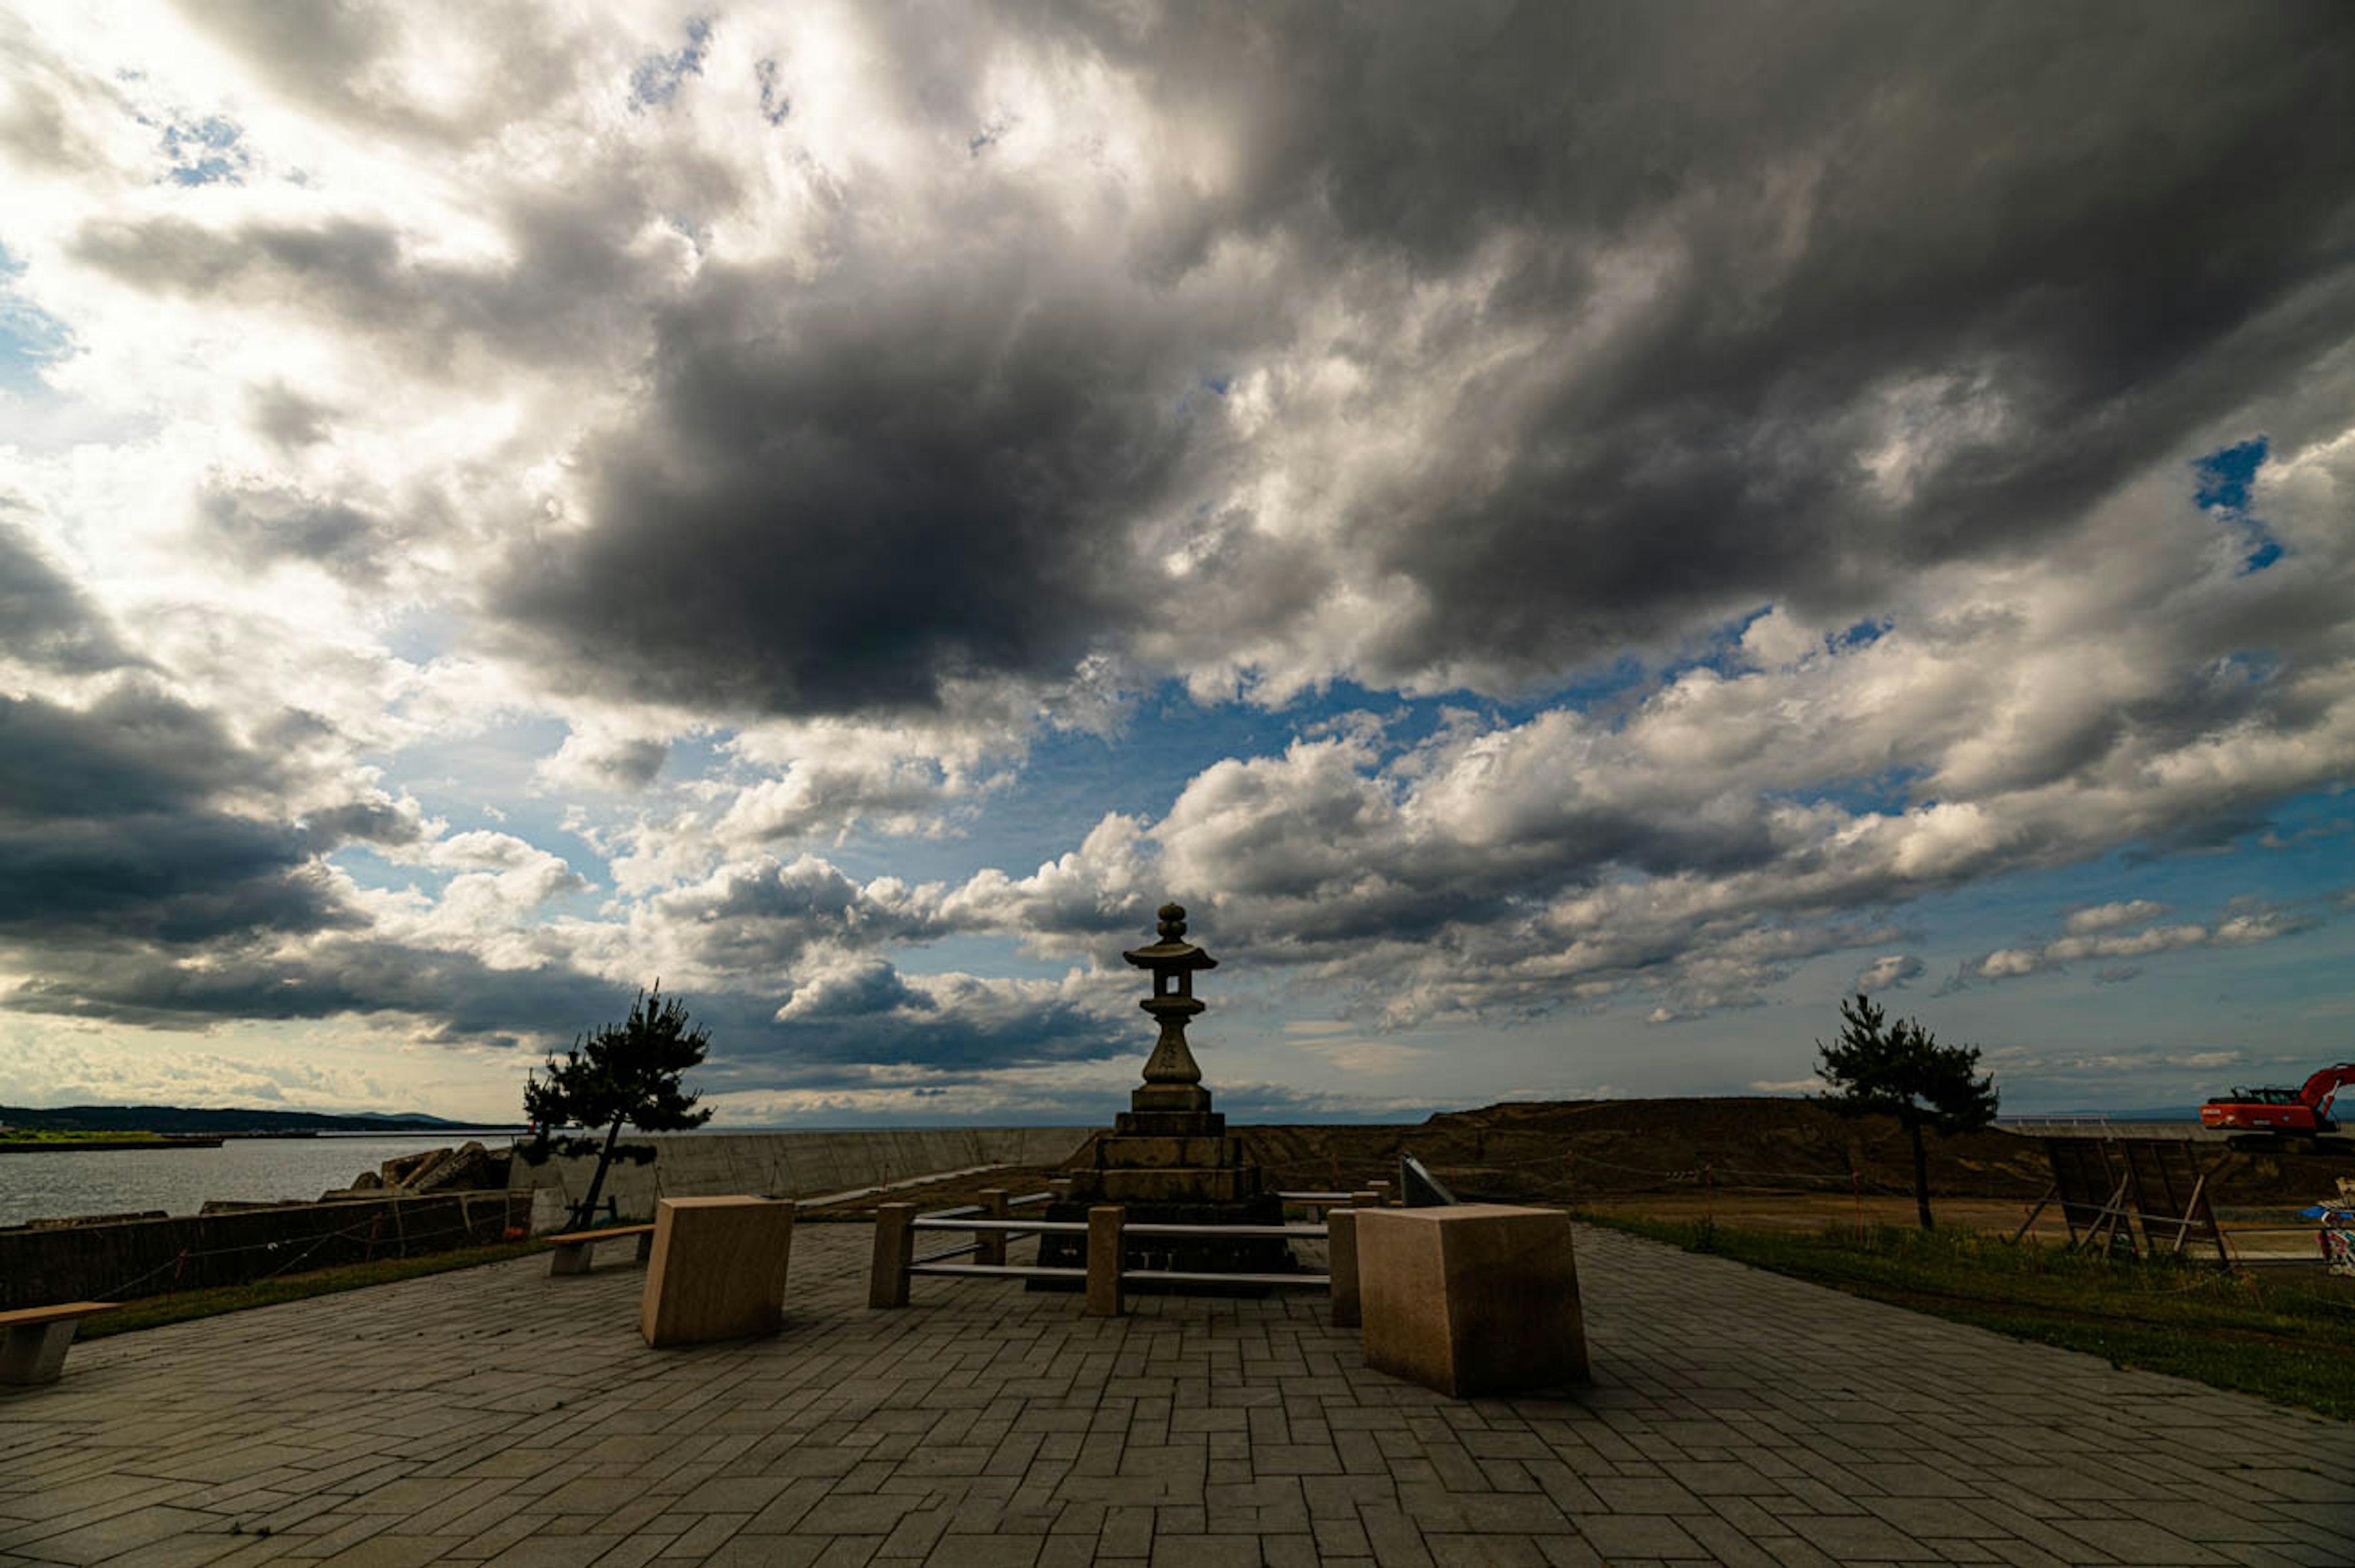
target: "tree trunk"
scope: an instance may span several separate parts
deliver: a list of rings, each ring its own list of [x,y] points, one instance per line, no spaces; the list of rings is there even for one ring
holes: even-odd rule
[[[593,1224],[596,1209],[607,1171],[620,1131],[626,1117],[617,1117],[610,1129],[589,1189],[575,1221],[576,1228],[587,1228]]]
[[[1922,1125],[1917,1122],[1909,1122],[1907,1125],[1912,1139],[1914,1171],[1914,1187],[1920,1227],[1926,1231],[1935,1229],[1927,1194],[1927,1162]]]

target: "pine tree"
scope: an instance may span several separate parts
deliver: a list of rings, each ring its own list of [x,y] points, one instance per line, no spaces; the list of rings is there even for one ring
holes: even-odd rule
[[[1991,1076],[1975,1073],[1980,1052],[1977,1047],[1938,1045],[1934,1036],[1913,1019],[1888,1024],[1884,1011],[1860,992],[1853,1001],[1840,1004],[1844,1028],[1834,1045],[1818,1041],[1818,1073],[1832,1092],[1814,1098],[1843,1115],[1891,1115],[1896,1117],[1911,1139],[1919,1222],[1924,1230],[1935,1228],[1929,1202],[1924,1128],[1946,1135],[1979,1130],[1992,1123],[2000,1099]]]
[[[599,1161],[586,1197],[574,1212],[572,1224],[584,1227],[592,1221],[622,1127],[626,1124],[649,1132],[691,1129],[710,1120],[711,1109],[695,1109],[698,1095],[682,1090],[683,1073],[704,1061],[709,1042],[707,1028],[688,1025],[687,1008],[677,998],[662,998],[657,979],[652,993],[640,992],[624,1023],[607,1025],[575,1043],[560,1061],[551,1054],[545,1062],[546,1079],[529,1076],[524,1094],[524,1110],[538,1135],[537,1156],[545,1157],[552,1127],[575,1126],[606,1130],[602,1147],[591,1136],[555,1140],[556,1151],[569,1155],[598,1153]]]

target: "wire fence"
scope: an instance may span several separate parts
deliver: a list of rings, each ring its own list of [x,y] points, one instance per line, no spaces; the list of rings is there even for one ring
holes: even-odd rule
[[[240,1242],[208,1241],[206,1232],[297,1223],[319,1211],[316,1208],[254,1211],[35,1232],[41,1240],[16,1242],[23,1255],[8,1257],[0,1272],[0,1308],[32,1304],[31,1297],[124,1300],[176,1294],[180,1290],[250,1284],[301,1271],[326,1254],[321,1265],[430,1254],[469,1243],[488,1244],[520,1235],[516,1199],[502,1192],[421,1196],[331,1206],[368,1211],[330,1228]],[[170,1254],[129,1275],[109,1275],[107,1253],[128,1246],[146,1252],[155,1233],[133,1237],[132,1229],[171,1225],[195,1238],[168,1247]]]
[[[1860,1238],[1869,1226],[1866,1200],[1914,1198],[1913,1183],[1878,1179],[1852,1163],[1846,1171],[1793,1170],[1709,1161],[1676,1166],[1644,1165],[1559,1147],[1545,1154],[1516,1157],[1476,1150],[1469,1157],[1433,1163],[1473,1184],[1481,1171],[1540,1178],[1529,1185],[1573,1206],[1582,1201],[1633,1199],[1665,1189],[1688,1189],[1704,1200],[1703,1217],[1714,1221],[1717,1197],[1733,1188],[1744,1198],[1791,1196],[1848,1197],[1853,1204],[1853,1223]],[[2232,1266],[2320,1264],[2323,1253],[2290,1254],[2259,1238],[2318,1235],[2317,1227],[2306,1221],[2258,1222],[2216,1225]],[[2016,1203],[2032,1225],[2040,1199],[2023,1184],[2038,1179],[2025,1178],[2002,1187],[1983,1184],[1961,1187],[1948,1179],[1934,1186],[1933,1200]],[[1601,1171],[1642,1178],[1649,1189],[1581,1185],[1581,1171]],[[2033,1118],[2091,1126],[2106,1117]],[[1335,1188],[1345,1188],[1339,1157],[1328,1156]],[[2178,1218],[2154,1215],[2147,1222],[2171,1232]],[[2065,1223],[2057,1211],[2046,1224],[2047,1232],[2062,1232]]]

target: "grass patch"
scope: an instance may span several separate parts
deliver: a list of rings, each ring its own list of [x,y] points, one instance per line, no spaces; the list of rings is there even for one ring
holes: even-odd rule
[[[1844,1226],[1807,1234],[1581,1213],[1580,1220],[2012,1336],[2098,1355],[2117,1365],[2167,1373],[2355,1421],[2355,1296],[2330,1279],[2262,1278],[2190,1261],[2115,1262],[2031,1241],[2022,1243],[1967,1231],[1877,1226],[1860,1237]]]
[[[21,1148],[43,1147],[100,1147],[124,1145],[168,1144],[174,1140],[166,1135],[147,1131],[59,1129],[10,1127],[0,1131],[0,1145]]]
[[[142,1299],[83,1320],[77,1338],[92,1339],[155,1327],[505,1261],[547,1250],[543,1243],[527,1240],[461,1249],[421,1256],[335,1267],[229,1286],[212,1287]]]

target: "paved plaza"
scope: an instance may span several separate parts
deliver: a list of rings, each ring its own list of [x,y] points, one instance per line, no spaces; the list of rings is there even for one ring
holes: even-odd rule
[[[1912,1563],[2355,1565],[2355,1427],[1933,1319],[1607,1232],[1577,1232],[1595,1382],[1566,1398],[1454,1402],[1363,1369],[1353,1334],[1331,1329],[1322,1298],[1137,1300],[1124,1319],[1086,1318],[1074,1296],[921,1279],[909,1310],[866,1310],[867,1227],[809,1224],[795,1236],[786,1331],[762,1341],[650,1352],[634,1326],[643,1273],[625,1260],[584,1277],[550,1279],[539,1257],[79,1345],[57,1386],[0,1393],[0,1563],[241,1564],[280,1560],[392,1568],[437,1561],[611,1568],[657,1563],[1055,1565],[1560,1564]]]

